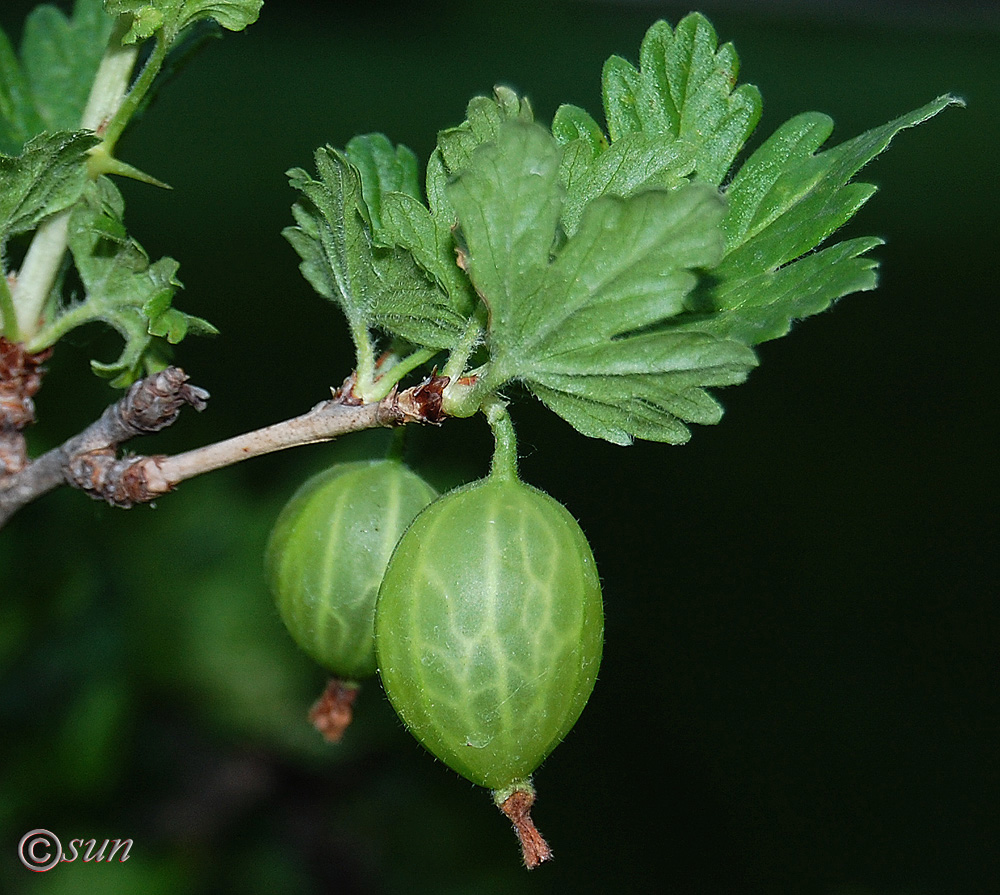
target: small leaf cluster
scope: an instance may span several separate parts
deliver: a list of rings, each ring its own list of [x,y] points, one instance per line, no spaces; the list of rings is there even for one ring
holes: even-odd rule
[[[111,362],[92,361],[93,371],[124,387],[146,372],[163,366],[169,348],[190,333],[215,333],[210,323],[172,307],[173,297],[181,286],[173,258],[151,260],[125,227],[123,198],[107,175],[120,174],[158,183],[113,156],[115,141],[153,92],[159,74],[186,48],[191,34],[204,24],[238,30],[255,21],[263,0],[152,0],[77,0],[69,18],[52,5],[38,6],[27,18],[19,56],[0,30],[0,269],[0,335],[24,343],[30,352],[47,348],[72,329],[96,321],[114,327],[125,341],[120,355]],[[106,121],[88,121],[95,98],[109,103],[114,114]],[[121,96],[100,96],[120,65]],[[67,248],[76,274],[71,278],[61,259]],[[139,45],[148,39],[152,48],[143,60]],[[51,281],[36,271],[46,266],[53,271]],[[30,236],[35,237],[27,250],[14,251]]]
[[[947,95],[832,149],[820,151],[833,126],[828,116],[811,112],[792,118],[734,168],[762,113],[758,89],[737,83],[739,59],[701,14],[690,14],[673,27],[662,20],[648,29],[636,65],[613,55],[603,67],[604,127],[579,106],[561,105],[548,128],[536,122],[529,102],[505,87],[470,102],[464,123],[442,131],[428,162],[421,195],[413,153],[378,133],[356,138],[342,152],[326,146],[316,153],[316,176],[297,168],[288,174],[301,197],[286,235],[302,259],[301,271],[319,293],[341,305],[358,349],[358,388],[363,399],[382,395],[412,364],[376,366],[378,339],[388,337],[390,358],[426,357],[447,351],[445,411],[469,416],[503,388],[518,382],[583,434],[625,445],[638,438],[679,444],[690,436],[689,425],[717,423],[722,409],[708,389],[740,383],[757,363],[753,345],[787,334],[793,321],[822,311],[845,294],[875,288],[875,262],[867,255],[881,240],[865,236],[827,245],[829,238],[873,195],[874,187],[851,179],[903,129],[921,123],[956,101]]]

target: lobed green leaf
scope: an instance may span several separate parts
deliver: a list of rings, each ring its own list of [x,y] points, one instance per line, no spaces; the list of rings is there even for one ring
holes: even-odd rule
[[[471,314],[476,302],[476,297],[468,278],[459,267],[456,260],[456,248],[451,227],[447,219],[433,213],[418,199],[404,193],[389,193],[384,196],[382,210],[385,239],[391,244],[406,249],[424,272],[431,277],[448,298],[450,305],[465,319]]]
[[[44,347],[79,326],[98,321],[113,327],[125,340],[119,358],[109,363],[91,361],[92,367],[97,374],[112,379],[112,385],[124,387],[155,366],[159,351],[155,338],[162,337],[172,344],[178,342],[188,333],[212,334],[217,331],[204,320],[184,313],[172,307],[173,297],[181,285],[176,276],[179,265],[174,259],[165,258],[152,262],[139,244],[126,234],[122,217],[125,204],[116,187],[105,177],[89,185],[83,200],[74,207],[69,222],[69,248],[84,288],[84,298],[59,308],[32,342],[33,349]]]
[[[448,186],[446,194],[457,213],[467,251],[466,270],[490,311],[491,352],[500,369],[532,333],[533,323],[528,321],[535,311],[544,316],[546,309],[537,306],[539,290],[555,244],[562,203],[562,190],[558,180],[560,152],[553,138],[537,125],[514,120],[501,127],[496,141],[482,144],[458,178]],[[518,375],[516,362],[504,378]]]
[[[716,189],[704,184],[690,184],[676,190],[647,190],[625,199],[605,196],[586,204],[577,232],[561,243],[558,230],[565,200],[560,178],[561,150],[555,139],[536,125],[515,121],[502,125],[496,141],[481,146],[447,192],[458,216],[468,253],[467,270],[489,310],[490,381],[497,387],[510,379],[521,379],[551,408],[583,432],[623,444],[636,437],[666,441],[687,439],[685,422],[716,421],[718,406],[699,390],[708,385],[730,384],[743,378],[756,360],[747,346],[708,335],[648,333],[643,331],[685,311],[685,299],[698,281],[697,269],[714,265],[725,250],[720,225],[725,207]]]
[[[345,149],[345,157],[360,173],[363,199],[368,213],[367,218],[374,240],[380,245],[393,245],[384,241],[382,218],[382,201],[385,194],[393,192],[420,199],[419,169],[416,157],[408,147],[402,145],[394,146],[384,134],[368,134],[352,137]]]
[[[132,28],[125,40],[135,42],[149,37],[161,29],[168,43],[172,43],[184,29],[198,22],[211,19],[227,30],[240,31],[256,21],[264,0],[103,0],[107,12],[115,16],[127,14],[134,16]]]
[[[679,141],[662,142],[638,133],[625,136],[611,144],[609,148],[598,155],[589,155],[590,140],[578,139],[565,147],[560,167],[560,180],[567,189],[561,222],[566,234],[571,235],[577,228],[582,214],[587,204],[603,196],[627,198],[649,189],[672,189],[687,183],[693,170],[694,158],[686,145]]]
[[[561,178],[568,191],[562,224],[567,234],[574,233],[586,203],[605,195],[627,197],[649,188],[672,189],[692,179],[718,186],[761,115],[757,89],[747,85],[734,89],[739,62],[730,44],[719,47],[715,31],[703,16],[695,13],[684,18],[675,29],[662,20],[648,30],[641,47],[639,70],[618,56],[610,57],[604,68],[602,87],[610,141],[586,112],[570,105],[559,108],[552,124],[553,134],[564,147]]]
[[[627,135],[641,133],[651,138],[682,141],[693,156],[695,177],[718,187],[759,119],[761,111],[760,93],[751,84],[735,87],[740,63],[731,44],[718,45],[717,35],[709,21],[697,12],[684,17],[673,30],[666,21],[658,21],[647,32],[640,48],[640,69],[613,55],[604,66],[602,90],[611,143]]]
[[[495,140],[502,125],[509,120],[534,121],[533,109],[527,99],[520,97],[508,87],[497,86],[492,97],[477,96],[468,103],[466,120],[458,126],[441,131],[438,136],[437,148],[445,171],[451,174],[457,173],[466,167],[475,149],[481,145]]]
[[[285,235],[302,259],[301,271],[318,293],[340,304],[357,342],[373,326],[420,345],[431,347],[450,347],[465,328],[465,315],[448,294],[424,274],[410,253],[399,246],[381,247],[374,244],[369,223],[371,213],[363,198],[361,174],[343,154],[329,147],[316,152],[317,180],[299,168],[289,172],[290,183],[306,197],[293,208],[297,226],[285,229]]]
[[[0,249],[8,236],[32,230],[45,218],[74,204],[80,197],[88,181],[86,163],[88,150],[99,142],[91,133],[76,131],[39,135],[29,140],[20,156],[0,156]]]
[[[713,272],[717,285],[691,306],[698,317],[691,325],[755,344],[787,334],[793,320],[819,312],[847,293],[875,288],[875,263],[860,256],[881,243],[875,238],[851,240],[821,252],[814,252],[874,194],[875,186],[850,181],[861,168],[886,149],[897,133],[927,120],[958,100],[944,95],[922,107],[829,150],[817,152],[833,130],[831,119],[818,113],[802,114],[785,123],[746,161],[726,191],[728,211],[721,225],[726,238],[726,255]]]

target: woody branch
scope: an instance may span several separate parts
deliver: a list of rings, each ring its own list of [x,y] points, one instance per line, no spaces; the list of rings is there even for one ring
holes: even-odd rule
[[[350,432],[415,422],[441,422],[441,394],[448,378],[435,376],[402,392],[394,390],[381,401],[364,404],[351,397],[351,378],[328,399],[301,416],[177,455],[118,456],[119,447],[132,438],[161,430],[174,422],[185,404],[200,411],[205,408],[209,393],[189,383],[186,374],[175,366],[136,382],[122,399],[107,408],[99,419],[75,436],[31,462],[24,456],[4,467],[0,455],[0,528],[20,508],[64,483],[121,508],[151,501],[174,489],[181,481],[251,458],[287,448],[330,440]],[[21,413],[19,421],[33,418],[31,413]]]

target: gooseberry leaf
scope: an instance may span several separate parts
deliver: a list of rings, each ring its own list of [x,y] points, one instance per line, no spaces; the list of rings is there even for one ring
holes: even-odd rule
[[[399,193],[419,199],[420,193],[419,164],[412,150],[402,144],[394,146],[385,134],[375,134],[354,136],[345,146],[345,156],[358,171],[361,179],[362,193],[375,241],[382,245],[392,245],[392,242],[386,242],[382,222],[382,199],[387,192]]]
[[[70,206],[79,199],[87,183],[86,159],[88,150],[99,142],[91,133],[77,131],[38,135],[29,140],[18,156],[0,155],[0,250],[9,236],[32,230],[46,217]]]
[[[419,198],[403,193],[388,193],[383,196],[382,208],[383,234],[387,243],[405,248],[424,272],[447,294],[451,305],[464,319],[471,314],[477,301],[469,279],[458,266],[456,259],[456,248],[452,232],[453,214],[435,214],[425,206]]]
[[[227,30],[240,31],[256,21],[264,0],[104,0],[105,9],[112,15],[130,14],[134,17],[132,28],[125,38],[126,42],[135,42],[148,38],[161,29],[167,41],[171,44],[186,27],[210,18]]]
[[[450,306],[465,319],[473,312],[476,300],[470,281],[458,266],[452,229],[456,222],[456,215],[447,198],[446,186],[451,177],[466,164],[477,147],[496,138],[500,125],[511,119],[533,121],[533,113],[529,102],[508,88],[497,86],[492,97],[476,96],[468,103],[465,120],[458,126],[442,130],[438,136],[438,144],[428,162],[425,179],[428,205],[424,205],[407,169],[406,188],[387,190],[384,185],[402,174],[395,168],[384,144],[380,147],[382,176],[378,178],[381,189],[375,193],[376,175],[365,171],[374,147],[367,144],[357,159],[352,155],[352,146],[348,144],[348,157],[360,168],[375,240],[381,244],[405,249],[425,274],[447,295]]]
[[[590,137],[579,138],[564,147],[560,169],[560,180],[567,189],[561,220],[563,229],[570,235],[576,231],[583,211],[588,203],[601,196],[629,197],[647,189],[672,189],[688,182],[696,161],[689,147],[681,141],[653,138],[641,133],[627,135],[611,143],[607,149],[594,153]]]
[[[639,70],[623,59],[612,55],[603,68],[603,93],[610,140],[590,115],[575,106],[560,106],[553,121],[552,133],[564,147],[560,178],[568,190],[561,224],[569,235],[575,231],[585,204],[602,195],[626,197],[648,188],[672,189],[693,178],[718,186],[760,117],[761,103],[757,89],[747,84],[734,89],[739,64],[731,44],[719,47],[715,31],[704,16],[691,13],[674,28],[660,20],[647,31],[641,47]]]
[[[54,5],[44,4],[33,9],[25,21],[19,61],[5,35],[0,31],[0,151],[17,153],[27,140],[43,131],[68,131],[79,127],[95,76],[115,21],[105,13],[101,0],[76,0],[70,18]]]
[[[41,132],[44,127],[31,96],[30,85],[14,49],[5,33],[0,28],[0,152],[12,155],[18,153],[31,136]]]
[[[466,119],[462,124],[439,132],[437,146],[443,166],[443,173],[455,174],[465,168],[476,148],[484,143],[495,140],[502,125],[509,120],[534,121],[534,116],[530,102],[507,87],[496,86],[493,97],[476,96],[467,105]]]
[[[299,168],[288,172],[290,183],[305,196],[293,208],[296,226],[287,228],[283,233],[301,257],[301,273],[319,294],[336,302],[344,312],[359,351],[373,326],[421,346],[443,348],[452,346],[464,329],[465,317],[444,291],[425,275],[409,252],[397,246],[383,248],[374,243],[371,230],[371,213],[363,197],[361,175],[344,154],[326,146],[315,153],[318,180]]]
[[[721,226],[726,239],[725,257],[712,271],[715,287],[697,295],[691,304],[692,318],[676,322],[754,344],[785,335],[794,320],[820,312],[846,294],[876,288],[875,262],[864,255],[882,242],[877,237],[855,238],[820,251],[815,251],[875,193],[875,186],[850,180],[860,169],[887,148],[898,132],[928,120],[950,105],[960,103],[952,96],[944,96],[833,148],[819,152],[832,130],[832,120],[819,113],[804,113],[785,123],[748,158],[725,192],[729,208]]]
[[[115,328],[125,341],[119,358],[109,363],[93,360],[91,365],[95,373],[112,380],[114,386],[123,388],[157,365],[152,359],[158,356],[155,338],[161,336],[175,344],[189,332],[214,333],[216,329],[203,320],[172,308],[173,295],[182,287],[176,276],[179,265],[173,258],[163,258],[153,263],[139,244],[126,233],[122,217],[124,205],[120,192],[107,178],[102,177],[89,185],[83,200],[75,206],[70,216],[68,244],[84,290],[84,298],[59,306],[32,342],[40,347],[50,344],[72,329],[98,320]]]
[[[556,109],[551,128],[553,135],[562,146],[581,139],[590,151],[591,156],[596,156],[608,148],[609,142],[601,127],[586,110],[571,104],[563,104]]]
[[[699,12],[684,17],[674,29],[662,19],[649,28],[640,47],[640,66],[638,70],[621,57],[611,56],[604,65],[602,91],[609,134],[612,142],[630,134],[683,142],[694,157],[694,177],[718,187],[759,120],[762,105],[758,89],[751,85],[735,86],[740,64],[732,44],[719,45],[713,25]]]
[[[698,283],[698,270],[716,264],[725,249],[720,224],[726,208],[715,187],[696,183],[672,190],[647,190],[626,198],[604,196],[586,204],[577,232],[562,243],[558,229],[565,199],[559,176],[562,153],[554,137],[536,125],[514,120],[501,126],[496,141],[481,146],[447,192],[459,219],[469,275],[489,309],[490,383],[497,387],[512,379],[522,380],[539,398],[583,433],[626,444],[634,437],[679,443],[689,436],[685,422],[716,422],[720,415],[718,406],[702,389],[742,381],[756,359],[746,345],[709,334],[649,333],[647,329],[685,311],[685,299]]]

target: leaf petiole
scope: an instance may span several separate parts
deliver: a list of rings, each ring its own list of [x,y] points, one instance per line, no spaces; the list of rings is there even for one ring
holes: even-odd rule
[[[483,334],[483,329],[475,314],[469,320],[461,338],[452,351],[441,375],[447,377],[453,382],[457,381],[465,371],[466,365],[472,353],[482,340]]]
[[[15,291],[16,321],[22,338],[30,339],[36,336],[42,322],[43,310],[54,287],[67,246],[69,214],[68,208],[44,221],[37,229],[25,256]],[[137,81],[131,92],[127,90],[139,50],[139,46],[123,45],[124,22],[119,20],[109,40],[108,46],[98,68],[80,124],[83,129],[99,132],[106,123],[109,128],[116,122],[116,131],[110,142],[105,130],[104,141],[109,154],[128,119],[137,107],[137,101],[126,115],[121,115],[127,97],[132,95],[142,78]],[[144,76],[151,63],[158,69],[162,62],[162,57],[155,63],[158,45],[143,71]]]
[[[108,155],[112,155],[119,138],[147,95],[165,61],[169,48],[162,33],[158,31],[152,52],[135,81],[127,92],[119,90],[118,105],[109,112],[111,118],[103,119],[92,125],[104,139],[103,146]],[[120,67],[118,74],[124,73],[128,64],[125,80],[126,85],[135,63],[139,45],[121,45],[122,34],[120,22],[112,36],[108,52],[101,67]],[[95,93],[101,84],[101,71],[95,81]]]
[[[20,333],[13,299],[6,276],[0,271],[0,335],[5,336],[10,342],[20,342]]]
[[[428,361],[438,353],[436,349],[424,348],[415,351],[395,363],[375,379],[371,387],[364,396],[366,402],[382,401],[392,390],[407,374]]]

